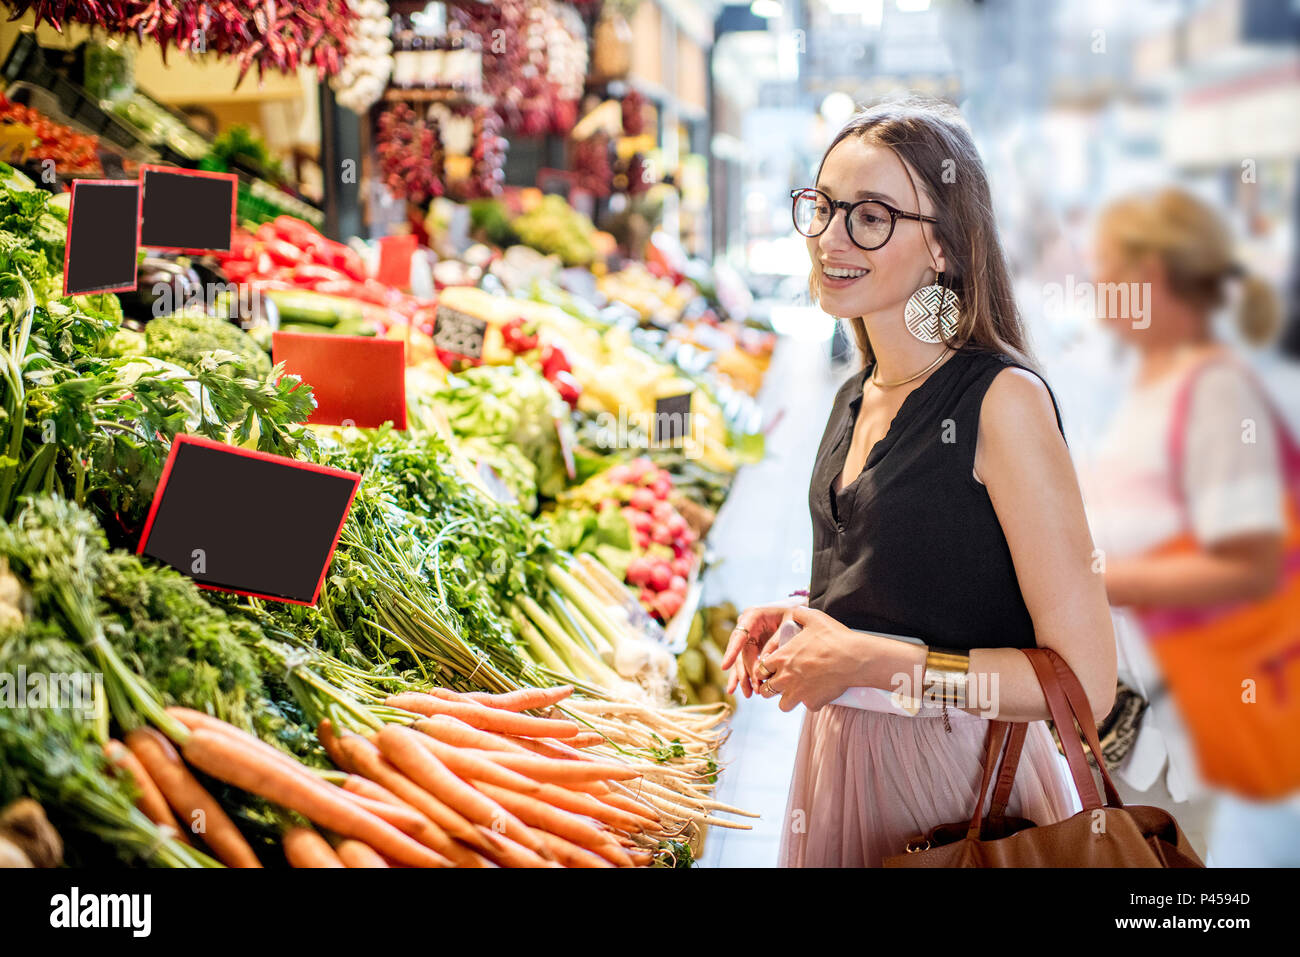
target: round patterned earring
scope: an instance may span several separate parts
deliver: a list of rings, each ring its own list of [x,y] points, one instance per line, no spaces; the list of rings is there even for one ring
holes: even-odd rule
[[[942,284],[943,273],[939,273],[935,283],[918,289],[907,301],[905,309],[905,323],[910,333],[920,341],[933,344],[952,339],[960,323],[960,304],[956,292]]]

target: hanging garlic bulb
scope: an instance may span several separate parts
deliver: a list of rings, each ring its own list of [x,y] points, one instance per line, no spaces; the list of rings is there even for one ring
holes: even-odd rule
[[[330,81],[339,104],[359,114],[364,114],[383,94],[389,83],[393,67],[391,32],[392,22],[388,15],[388,5],[382,0],[347,0],[348,5],[358,17],[354,29],[355,38],[338,74]]]

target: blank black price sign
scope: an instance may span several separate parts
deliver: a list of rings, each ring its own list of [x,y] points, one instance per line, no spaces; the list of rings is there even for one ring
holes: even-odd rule
[[[74,180],[66,235],[63,295],[134,290],[137,286],[137,237],[140,195],[139,183],[134,181],[97,180]]]
[[[192,577],[202,587],[301,604],[315,603],[360,479],[357,474],[218,443],[201,437],[180,434],[174,441],[137,552],[157,559]]]
[[[459,311],[439,306],[436,316],[433,338],[436,347],[471,359],[481,359],[487,325],[486,321]]]
[[[163,250],[189,252],[229,251],[232,245],[237,203],[237,177],[233,174],[175,169],[170,167],[142,166],[141,171],[142,200],[139,243],[143,246]]]
[[[653,442],[656,446],[679,443],[690,431],[690,413],[692,393],[685,393],[680,395],[656,399],[653,428]]]

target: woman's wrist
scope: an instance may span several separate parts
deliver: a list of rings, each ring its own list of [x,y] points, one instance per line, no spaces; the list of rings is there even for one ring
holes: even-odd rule
[[[919,679],[924,669],[927,650],[925,645],[869,633],[855,633],[862,640],[862,652],[858,658],[859,665],[856,686],[872,687],[892,691],[898,688],[900,681],[905,681],[908,688]]]

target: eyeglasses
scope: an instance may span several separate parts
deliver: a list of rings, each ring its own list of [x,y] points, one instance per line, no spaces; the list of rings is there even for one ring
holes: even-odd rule
[[[816,188],[799,188],[791,191],[793,220],[796,228],[804,237],[813,238],[821,235],[829,226],[837,209],[844,209],[846,216],[846,228],[850,240],[861,249],[871,251],[883,247],[892,236],[896,222],[901,218],[937,224],[938,219],[920,214],[901,211],[881,201],[865,200],[853,203],[834,200]]]

